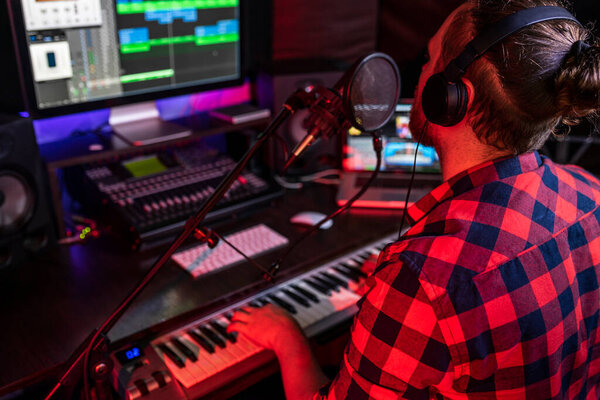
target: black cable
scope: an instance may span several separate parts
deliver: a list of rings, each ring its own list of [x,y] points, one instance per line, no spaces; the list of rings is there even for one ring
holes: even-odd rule
[[[410,195],[414,181],[416,170],[416,164],[418,153],[419,146],[422,140],[424,134],[429,123],[427,119],[419,136],[415,150],[415,153],[411,178],[409,183],[408,190],[406,195],[404,208],[400,225],[398,236],[398,240],[401,240],[404,223],[406,219],[407,211],[408,207],[408,203]]]
[[[230,242],[224,237],[217,232],[213,230],[212,233],[218,238],[226,244],[243,257],[248,262],[263,272],[268,274],[269,270],[261,265],[243,252]]]
[[[322,226],[325,223],[350,208],[353,203],[365,193],[377,176],[380,170],[381,164],[382,141],[379,135],[375,133],[371,133],[373,140],[373,148],[377,157],[376,166],[370,177],[356,194],[346,203],[335,211],[324,218],[305,232],[288,247],[282,256],[272,264],[270,272],[274,277],[281,265],[285,259],[297,246],[300,243]]]

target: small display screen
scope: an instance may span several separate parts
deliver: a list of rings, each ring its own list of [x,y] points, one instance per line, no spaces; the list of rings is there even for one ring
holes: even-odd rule
[[[143,352],[140,347],[135,346],[133,347],[127,348],[123,350],[116,353],[115,355],[121,364],[125,364],[143,357]]]
[[[153,155],[154,156],[141,157],[129,160],[122,163],[123,167],[135,178],[143,177],[163,172],[167,170],[167,168],[161,161],[157,156]]]

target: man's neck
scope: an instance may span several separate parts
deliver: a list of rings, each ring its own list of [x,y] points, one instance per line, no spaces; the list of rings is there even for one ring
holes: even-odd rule
[[[471,129],[464,130],[456,130],[450,134],[442,135],[436,143],[436,149],[440,157],[440,162],[444,181],[468,169],[488,161],[512,154],[510,151],[500,150],[492,146],[480,142],[475,136]]]

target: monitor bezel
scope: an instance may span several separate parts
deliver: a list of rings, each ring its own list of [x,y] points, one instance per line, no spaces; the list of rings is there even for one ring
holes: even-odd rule
[[[239,27],[240,37],[238,53],[239,61],[239,77],[216,82],[194,84],[183,87],[157,90],[153,92],[129,95],[121,95],[116,97],[83,102],[46,108],[38,108],[34,86],[33,72],[29,52],[21,0],[6,0],[8,8],[8,13],[11,25],[13,45],[18,69],[22,99],[27,112],[33,119],[39,119],[102,109],[184,95],[203,92],[217,89],[242,85],[247,75],[247,68],[244,50],[246,43],[245,33],[247,17],[246,0],[239,0]]]

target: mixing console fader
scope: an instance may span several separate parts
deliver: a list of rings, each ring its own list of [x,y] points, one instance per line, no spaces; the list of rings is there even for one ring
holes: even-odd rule
[[[211,149],[193,145],[191,146],[167,148],[155,153],[139,155],[125,159],[92,163],[75,167],[66,172],[68,186],[71,196],[89,210],[102,210],[102,216],[110,217],[110,222],[130,239],[135,249],[142,244],[152,242],[171,235],[180,230],[186,219],[195,214],[222,180],[226,174],[234,168],[236,162],[228,156]],[[245,170],[234,183],[214,210],[207,217],[207,221],[273,198],[277,193],[269,182],[252,172]]]

